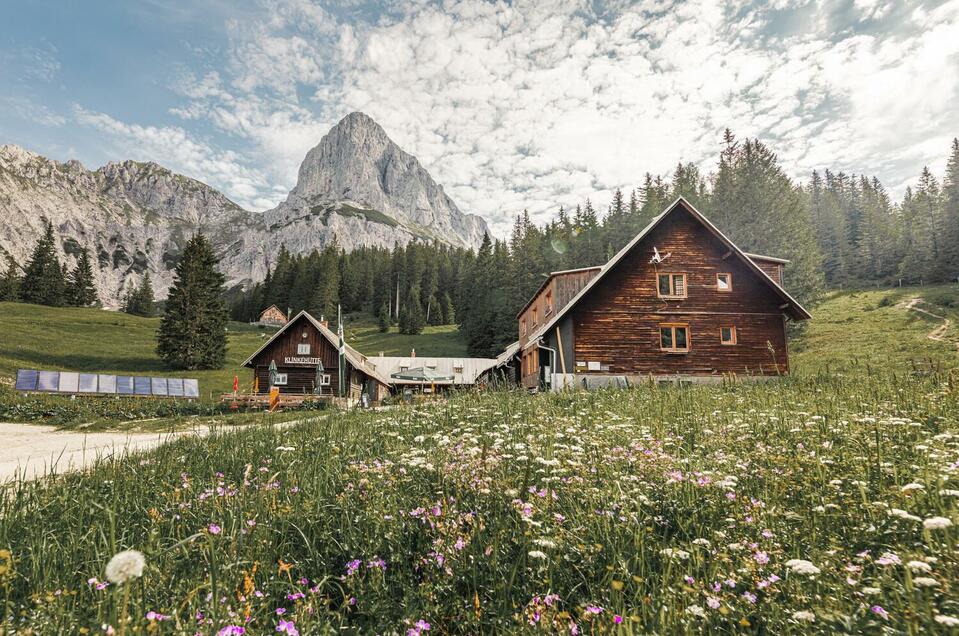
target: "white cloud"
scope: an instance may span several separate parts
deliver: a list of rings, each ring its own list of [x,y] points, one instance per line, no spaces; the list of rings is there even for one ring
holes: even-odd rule
[[[694,161],[707,170],[714,167],[722,130],[729,126],[740,136],[759,136],[773,147],[789,174],[805,179],[814,167],[876,174],[897,192],[927,163],[939,162],[959,128],[959,0],[911,10],[904,2],[858,0],[847,18],[837,3],[781,2],[759,8],[731,3],[646,1],[598,10],[587,0],[495,2],[449,1],[441,5],[393,6],[375,21],[351,20],[302,0],[272,5],[256,24],[231,24],[231,59],[224,74],[207,75],[183,84],[184,106],[174,111],[187,119],[201,119],[252,144],[260,170],[282,188],[292,187],[301,158],[338,118],[353,110],[367,111],[404,148],[417,156],[464,210],[485,215],[499,235],[506,235],[513,214],[527,206],[538,219],[590,197],[603,208],[614,188],[635,188],[645,172],[668,173],[678,161]]]
[[[129,158],[145,161],[154,161],[172,170],[199,180],[219,189],[241,206],[251,209],[266,209],[276,204],[280,197],[270,198],[267,193],[275,194],[260,171],[246,165],[245,160],[233,152],[215,149],[208,144],[196,139],[182,128],[145,126],[121,122],[106,114],[92,111],[75,106],[73,115],[77,123],[95,128],[109,136]]]

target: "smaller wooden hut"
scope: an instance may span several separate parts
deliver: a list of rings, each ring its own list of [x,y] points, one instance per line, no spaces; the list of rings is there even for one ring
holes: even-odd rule
[[[381,373],[360,353],[348,345],[344,347],[345,380],[343,393],[339,389],[339,363],[338,338],[325,321],[319,321],[304,310],[289,321],[244,362],[243,366],[253,369],[256,393],[262,395],[270,392],[272,367],[272,385],[279,389],[281,396],[314,396],[331,398],[341,396],[357,402],[365,394],[369,403],[378,403],[389,394],[389,380]]]
[[[288,323],[288,319],[285,313],[274,304],[264,310],[260,315],[257,324],[271,326],[282,326]]]

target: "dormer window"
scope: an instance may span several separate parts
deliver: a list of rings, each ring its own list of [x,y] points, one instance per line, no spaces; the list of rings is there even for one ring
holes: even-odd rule
[[[662,273],[658,274],[657,287],[657,294],[660,298],[673,299],[681,299],[687,297],[686,273]]]
[[[717,290],[721,292],[725,292],[732,291],[732,273],[717,273]]]

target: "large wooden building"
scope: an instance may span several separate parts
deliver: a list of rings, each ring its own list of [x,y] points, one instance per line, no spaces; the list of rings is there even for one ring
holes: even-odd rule
[[[338,337],[325,322],[319,321],[304,310],[289,321],[243,363],[253,369],[257,394],[269,393],[271,362],[276,366],[276,385],[282,395],[314,395],[332,397],[339,395],[339,368]],[[348,345],[345,346],[345,388],[343,396],[357,402],[365,393],[371,403],[379,402],[389,394],[389,380],[370,363],[367,358]]]
[[[521,382],[527,387],[634,382],[649,378],[720,378],[724,374],[751,375],[777,375],[789,372],[786,321],[810,319],[810,314],[782,288],[784,259],[744,253],[687,201],[681,197],[656,218],[605,265],[552,273],[518,315]]]

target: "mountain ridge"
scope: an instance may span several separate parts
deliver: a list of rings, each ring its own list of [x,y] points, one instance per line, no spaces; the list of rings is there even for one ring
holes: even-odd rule
[[[341,119],[307,154],[298,171],[297,184],[278,206],[263,212],[248,211],[211,186],[151,161],[111,161],[92,171],[74,159],[62,163],[13,144],[0,145],[0,254],[9,254],[23,267],[47,219],[59,235],[59,254],[71,268],[83,247],[87,247],[98,266],[97,283],[101,301],[107,307],[118,307],[125,287],[140,281],[148,270],[160,298],[172,282],[172,269],[190,235],[199,230],[211,238],[221,257],[221,266],[230,287],[263,280],[272,257],[283,245],[296,255],[335,244],[348,251],[364,246],[392,247],[420,240],[438,240],[454,246],[477,248],[488,229],[483,218],[463,213],[414,156],[399,148],[373,119],[356,111]]]

